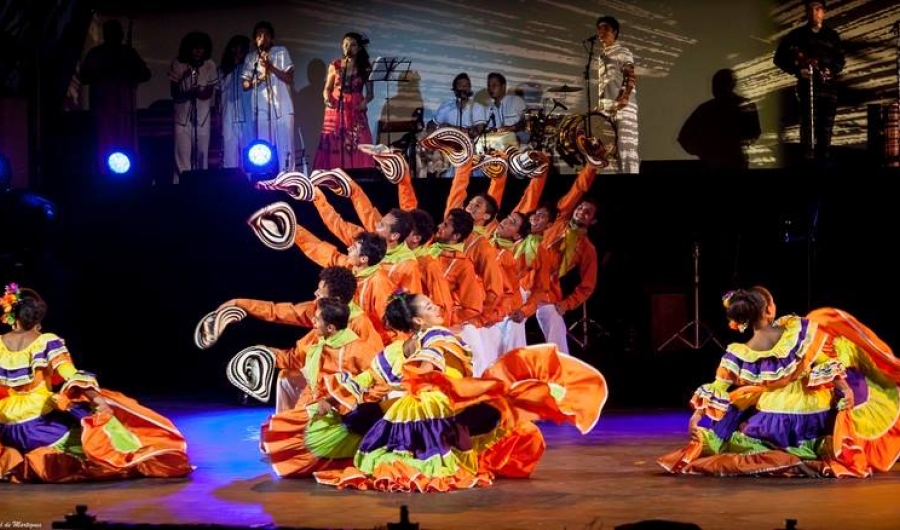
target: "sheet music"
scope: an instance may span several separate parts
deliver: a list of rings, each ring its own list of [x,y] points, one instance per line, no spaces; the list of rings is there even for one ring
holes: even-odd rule
[[[373,63],[373,67],[368,79],[370,81],[393,81],[395,82],[404,81],[411,65],[411,60],[405,57],[378,57]]]

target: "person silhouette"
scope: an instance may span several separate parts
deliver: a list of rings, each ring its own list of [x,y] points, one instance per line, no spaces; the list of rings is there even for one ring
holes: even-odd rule
[[[131,45],[130,38],[125,43],[125,33],[119,20],[111,19],[103,23],[103,42],[90,50],[84,58],[79,73],[81,84],[89,86],[89,106],[96,133],[98,161],[103,168],[103,159],[114,149],[122,149],[136,153],[136,97],[138,85],[150,80],[151,72],[144,61]]]
[[[712,90],[713,98],[699,105],[691,114],[683,125],[678,136],[678,142],[687,153],[697,156],[711,170],[740,170],[749,168],[749,161],[746,151],[746,147],[757,140],[761,133],[758,112],[755,103],[735,93],[737,78],[735,72],[728,68],[718,70],[712,77]]]

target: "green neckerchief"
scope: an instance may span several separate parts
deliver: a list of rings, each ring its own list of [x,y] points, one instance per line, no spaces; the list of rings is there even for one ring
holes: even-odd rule
[[[479,235],[486,236],[487,236],[487,228],[483,225],[479,225],[481,226],[473,226],[473,232]]]
[[[461,242],[457,243],[439,243],[435,242],[430,245],[428,252],[428,254],[435,258],[439,257],[445,250],[453,251],[463,253],[464,251],[464,243]]]
[[[403,243],[399,244],[393,248],[388,250],[381,263],[391,264],[395,264],[406,260],[415,259],[416,256],[404,241]]]
[[[423,244],[412,250],[413,254],[418,258],[429,254],[430,249],[430,245]]]
[[[355,301],[351,300],[348,305],[349,307],[349,319],[351,320],[359,316],[363,312],[361,308]]]
[[[515,241],[510,239],[499,236],[495,231],[491,238],[491,243],[494,247],[507,250],[513,250],[515,246]]]
[[[562,256],[559,273],[562,277],[570,270],[573,265],[578,240],[587,233],[587,229],[583,228],[577,228],[570,224],[566,230],[563,243]]]
[[[308,383],[314,391],[317,385],[317,378],[321,365],[321,358],[325,345],[334,348],[339,348],[357,339],[358,335],[349,328],[345,328],[337,332],[332,336],[327,338],[321,337],[319,341],[308,349],[306,355],[306,361],[303,370],[304,375]]]
[[[518,259],[523,253],[525,256],[525,262],[528,267],[530,267],[537,255],[543,238],[543,234],[529,234],[517,244],[514,256]]]
[[[357,279],[364,279],[369,277],[376,273],[381,268],[380,264],[378,264],[369,266],[357,271],[354,271],[354,274]]]

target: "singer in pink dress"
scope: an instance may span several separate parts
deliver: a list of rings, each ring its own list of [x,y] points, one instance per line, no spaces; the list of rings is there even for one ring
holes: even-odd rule
[[[367,109],[374,96],[372,84],[368,79],[372,69],[369,56],[365,46],[369,41],[358,33],[346,33],[342,40],[343,58],[333,61],[330,65],[323,93],[325,104],[324,123],[313,165],[314,169],[331,169],[339,167],[345,169],[374,167],[374,159],[356,149],[359,144],[372,144],[373,140],[367,117]]]

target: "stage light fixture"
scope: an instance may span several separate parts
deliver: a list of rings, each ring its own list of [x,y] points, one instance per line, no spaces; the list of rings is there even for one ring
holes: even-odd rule
[[[273,177],[278,173],[279,168],[276,148],[270,143],[264,140],[258,139],[252,142],[244,149],[243,156],[243,170],[252,178],[256,180]]]
[[[125,175],[130,173],[134,166],[132,158],[127,152],[120,150],[116,150],[109,154],[106,159],[106,163],[108,171],[117,175]]]

